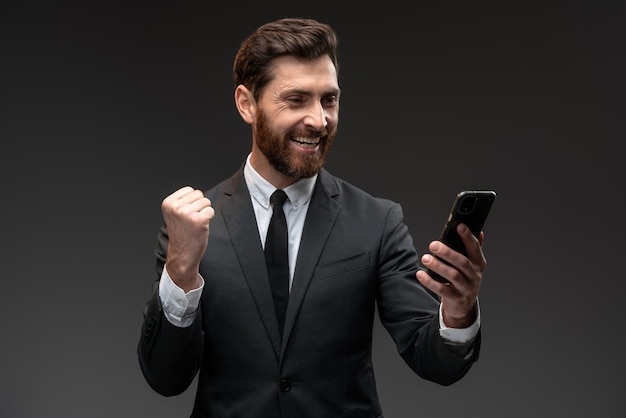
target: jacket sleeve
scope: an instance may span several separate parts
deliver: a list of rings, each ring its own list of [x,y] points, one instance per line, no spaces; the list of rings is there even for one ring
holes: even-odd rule
[[[194,322],[188,327],[177,327],[168,321],[163,312],[158,291],[158,278],[153,284],[152,296],[145,306],[143,316],[143,322],[137,350],[140,367],[146,380],[155,391],[164,396],[173,396],[184,392],[192,382],[199,369],[202,353],[202,336],[201,315],[199,311]],[[158,235],[158,244],[155,253],[157,261],[156,265],[157,277],[160,278],[164,267],[167,244],[167,231],[163,225]]]
[[[469,370],[478,357],[480,345],[480,331],[469,350],[462,350],[470,354],[464,355],[452,346],[446,345],[439,332],[439,298],[419,283],[415,276],[420,261],[407,226],[403,221],[403,214],[400,205],[394,204],[389,210],[379,260],[378,308],[381,321],[393,339],[400,355],[413,371],[423,378],[444,385],[449,385],[461,379]]]

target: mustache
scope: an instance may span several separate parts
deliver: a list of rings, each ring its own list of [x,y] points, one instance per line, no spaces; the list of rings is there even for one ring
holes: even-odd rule
[[[308,130],[304,131],[295,131],[290,133],[290,136],[296,137],[309,138],[327,137],[329,134],[329,130],[328,128],[324,128],[324,129],[317,131]]]

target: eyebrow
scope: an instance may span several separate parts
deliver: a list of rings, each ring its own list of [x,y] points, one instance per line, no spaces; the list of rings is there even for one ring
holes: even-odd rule
[[[289,89],[285,90],[282,94],[284,95],[295,94],[310,96],[312,95],[311,91],[309,90],[305,90],[294,88],[296,89]],[[327,96],[332,95],[339,96],[341,91],[338,87],[337,89],[333,88],[328,90],[321,95],[323,96]]]

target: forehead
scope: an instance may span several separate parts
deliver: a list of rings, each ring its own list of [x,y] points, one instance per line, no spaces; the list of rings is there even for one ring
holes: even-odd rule
[[[311,90],[337,91],[339,89],[336,69],[329,56],[324,56],[313,60],[307,59],[303,59],[292,56],[283,56],[273,59],[270,66],[270,71],[272,78],[268,85],[270,89],[279,91],[292,89]]]

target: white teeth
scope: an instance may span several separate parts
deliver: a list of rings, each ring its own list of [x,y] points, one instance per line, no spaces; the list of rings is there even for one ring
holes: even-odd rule
[[[293,138],[294,141],[299,143],[302,144],[315,145],[319,143],[319,138]]]

